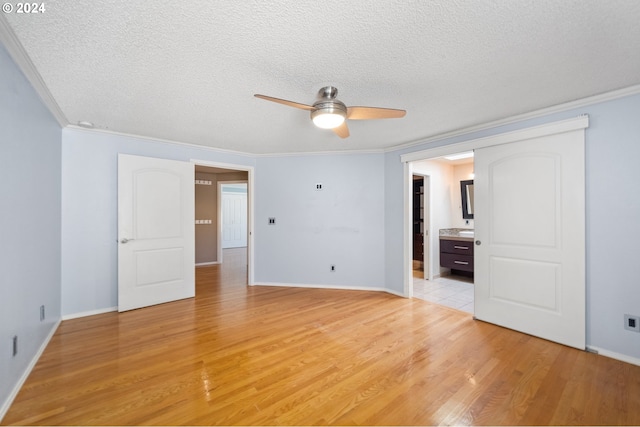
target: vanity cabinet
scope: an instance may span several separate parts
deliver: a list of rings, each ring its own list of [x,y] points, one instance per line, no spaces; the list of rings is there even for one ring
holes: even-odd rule
[[[460,238],[455,240],[440,238],[440,265],[443,267],[466,272],[474,272],[473,240]]]

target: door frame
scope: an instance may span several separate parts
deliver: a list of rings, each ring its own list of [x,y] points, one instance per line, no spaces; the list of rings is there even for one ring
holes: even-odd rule
[[[227,169],[237,171],[244,171],[248,173],[247,180],[238,182],[247,183],[247,203],[248,207],[247,218],[247,267],[248,271],[247,280],[247,284],[251,286],[255,285],[254,270],[254,228],[255,190],[255,171],[254,167],[245,165],[210,161],[195,159],[191,159],[191,162],[199,166]],[[220,204],[221,196],[218,190],[218,262],[222,264],[222,259],[221,238],[220,233],[221,229],[220,214]]]
[[[520,130],[508,132],[486,137],[478,138],[401,155],[399,160],[403,163],[404,207],[403,223],[404,237],[403,289],[405,297],[409,298],[413,297],[412,256],[412,224],[411,195],[413,170],[411,162],[431,159],[466,151],[471,151],[475,149],[511,143],[534,138],[582,129],[586,129],[589,125],[589,116],[585,114],[574,118],[549,123]]]

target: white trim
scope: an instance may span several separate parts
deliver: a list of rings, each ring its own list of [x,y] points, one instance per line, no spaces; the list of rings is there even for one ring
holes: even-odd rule
[[[409,162],[444,156],[458,152],[469,151],[474,149],[498,145],[535,138],[587,128],[589,125],[589,115],[582,115],[575,118],[554,122],[510,132],[479,138],[469,140],[405,154],[400,156],[402,162]]]
[[[114,307],[112,307],[94,310],[76,313],[68,314],[61,317],[63,321],[95,315],[102,314],[119,310],[117,306]]]
[[[339,290],[371,291],[388,293],[400,297],[404,298],[405,295],[387,288],[377,287],[369,287],[347,286],[337,285],[315,284],[282,283],[268,282],[253,283],[254,286],[264,286],[298,288],[324,289]]]
[[[588,107],[592,105],[630,96],[640,94],[640,85],[634,85],[628,87],[568,102],[518,115],[512,116],[478,125],[467,127],[452,131],[439,134],[385,149],[384,152],[391,152],[454,137],[494,128],[550,115],[555,113],[559,113],[573,109]]]
[[[259,153],[245,152],[215,147],[196,143],[184,142],[156,137],[147,136],[98,128],[86,128],[68,122],[61,126],[66,129],[83,132],[104,134],[140,140],[170,144],[206,150],[218,153],[234,155],[253,158],[272,157],[307,156],[320,155],[331,155],[350,154],[354,155],[369,154],[381,154],[387,151],[395,151],[395,147],[388,149],[383,148],[377,149],[347,150],[336,150],[317,152],[295,152],[273,153]]]
[[[622,361],[628,363],[640,366],[640,358],[630,356],[611,351],[597,347],[593,346],[587,346],[588,351],[595,351],[599,355]]]
[[[57,330],[62,320],[58,320],[53,326],[47,336],[42,343],[19,379],[4,402],[3,401],[0,407],[0,422],[4,418],[15,398],[24,384],[33,369],[52,338]]]
[[[382,154],[389,151],[393,151],[398,150],[394,145],[394,147],[374,149],[374,148],[360,149],[362,150],[354,149],[336,150],[322,151],[300,152],[269,153],[253,154],[256,157],[262,158],[273,157],[284,157],[307,156],[339,155],[355,155],[378,154]]]
[[[228,154],[252,158],[256,156],[255,154],[225,149],[194,143],[183,142],[155,137],[145,136],[109,130],[95,128],[91,129],[84,128],[73,124],[69,124],[63,127],[70,130],[87,132],[88,133],[97,133],[117,136],[146,141],[170,144],[186,147],[201,149],[218,153]]]
[[[195,159],[190,159],[190,163],[191,162],[198,166],[212,167],[215,168],[228,169],[231,171],[253,171],[254,166],[241,164],[220,162],[203,160]]]
[[[201,267],[213,265],[217,265],[221,263],[220,261],[212,261],[214,262],[210,262],[196,263],[195,266],[197,267]]]
[[[45,105],[62,128],[69,124],[68,120],[46,85],[42,77],[28,55],[4,16],[0,14],[0,39],[6,48],[9,54],[30,83]]]

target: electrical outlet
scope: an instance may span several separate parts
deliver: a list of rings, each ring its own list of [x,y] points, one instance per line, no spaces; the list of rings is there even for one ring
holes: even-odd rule
[[[12,338],[13,341],[12,346],[12,356],[14,357],[17,355],[18,351],[18,337],[17,335]]]
[[[335,265],[331,265],[330,267],[330,271],[333,272],[335,272]]]
[[[45,319],[45,305],[41,305],[40,308],[40,321],[44,321]]]
[[[268,224],[271,225],[275,225],[276,221],[275,217],[271,217],[269,218],[268,219]]]
[[[316,183],[316,188],[314,188],[318,191],[321,191],[323,188],[323,184],[321,183]]]
[[[640,317],[626,314],[624,316],[624,329],[636,332],[640,332]]]

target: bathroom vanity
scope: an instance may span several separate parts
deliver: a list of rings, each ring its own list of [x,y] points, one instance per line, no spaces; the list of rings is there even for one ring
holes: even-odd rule
[[[449,268],[455,272],[464,272],[468,275],[474,271],[474,234],[473,230],[456,228],[449,229],[440,229],[439,233],[440,247],[440,263],[441,267]]]

